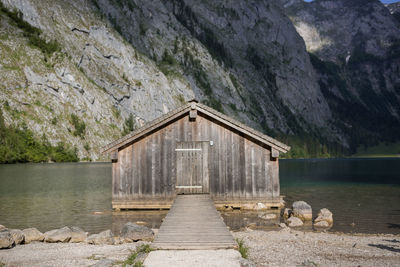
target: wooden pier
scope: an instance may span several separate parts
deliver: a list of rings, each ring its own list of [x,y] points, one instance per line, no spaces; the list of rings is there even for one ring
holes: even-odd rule
[[[162,249],[223,249],[236,247],[237,245],[219,213],[217,211],[214,204],[209,195],[205,194],[197,195],[178,195],[175,200],[170,210],[165,218],[153,243],[154,247]]]

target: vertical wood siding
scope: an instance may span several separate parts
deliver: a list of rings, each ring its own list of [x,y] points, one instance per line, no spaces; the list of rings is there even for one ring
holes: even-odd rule
[[[207,187],[212,197],[217,200],[242,200],[279,197],[280,193],[279,180],[279,164],[277,159],[271,159],[271,148],[246,138],[242,134],[213,121],[204,115],[199,113],[195,121],[190,121],[188,115],[176,120],[168,125],[123,148],[118,151],[118,161],[113,163],[113,200],[159,199],[164,200],[172,199],[175,195],[177,154],[175,150],[178,142],[196,142],[203,141],[202,149],[207,153],[201,164],[205,169],[208,179],[203,181],[203,186]],[[214,145],[209,145],[211,140]]]

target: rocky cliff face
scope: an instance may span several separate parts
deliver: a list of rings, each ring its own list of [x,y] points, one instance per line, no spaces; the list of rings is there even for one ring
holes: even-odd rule
[[[335,124],[348,133],[352,144],[362,143],[367,145],[382,139],[393,141],[397,138],[393,133],[399,131],[400,119],[400,29],[398,23],[385,6],[377,0],[349,1],[341,0],[337,1],[319,0],[308,3],[298,0],[284,0],[283,3],[286,13],[292,21],[298,32],[304,39],[315,69],[318,73],[320,87],[337,121]]]
[[[378,115],[386,116],[393,122],[398,122],[398,67],[393,46],[398,37],[398,27],[381,26],[390,18],[391,26],[396,22],[388,11],[375,0],[363,6],[356,1],[343,1],[344,9],[334,1],[317,1],[309,5],[297,0],[284,1],[285,10],[279,1],[257,1],[127,0],[56,1],[42,0],[0,0],[7,9],[21,11],[24,20],[41,31],[40,38],[48,41],[46,47],[56,40],[58,49],[48,50],[37,43],[21,24],[16,23],[5,11],[0,11],[0,81],[0,100],[7,124],[16,124],[23,122],[39,136],[45,134],[54,145],[61,140],[77,147],[81,158],[99,159],[101,147],[121,135],[126,120],[132,115],[137,126],[155,118],[194,97],[216,109],[269,134],[300,134],[348,146],[351,139],[354,120],[347,118],[340,108],[355,105],[361,113],[375,108]],[[373,59],[384,58],[380,65],[368,57],[367,62],[354,60],[361,50],[361,55],[372,55]],[[366,93],[368,101],[364,99],[365,92],[372,92],[380,99],[377,103]],[[367,89],[360,89],[356,82],[363,82],[366,76],[368,81]],[[335,31],[334,23],[336,14],[340,17],[339,32]],[[77,121],[86,125],[84,133],[77,132]],[[355,11],[352,16],[339,15],[342,9]],[[335,65],[324,72],[318,65],[325,67],[328,61]],[[374,10],[373,15],[366,15],[369,7]],[[351,79],[353,75],[360,75],[358,80]],[[356,27],[348,30],[352,25],[356,20]],[[372,133],[379,135],[379,130]]]
[[[173,78],[177,76],[189,82],[197,98],[206,103],[239,118],[255,127],[266,130],[273,129],[289,133],[297,131],[296,127],[305,128],[309,126],[326,127],[331,114],[316,82],[315,74],[305,51],[303,41],[296,33],[294,27],[284,14],[282,9],[273,1],[247,1],[243,2],[231,1],[218,2],[208,1],[140,1],[115,3],[115,1],[99,0],[97,4],[100,10],[120,31],[123,36],[143,53],[156,61],[163,68],[168,67],[167,76]],[[166,53],[174,58],[174,66],[164,66],[163,58]],[[294,119],[288,120],[288,114],[295,114]]]
[[[32,45],[24,30],[2,12],[1,17],[1,29],[0,48],[2,56],[0,64],[0,96],[6,121],[11,124],[23,121],[40,136],[44,133],[53,144],[63,141],[77,147],[81,158],[87,157],[96,160],[100,155],[100,148],[115,138],[120,137],[124,121],[132,113],[137,125],[154,118],[177,106],[183,98],[193,98],[194,95],[187,82],[176,79],[168,79],[159,69],[153,60],[140,53],[118,34],[108,20],[103,17],[96,6],[87,1],[35,1],[3,1],[5,7],[11,10],[15,9],[23,13],[23,19],[42,31],[41,36],[48,41],[57,40],[61,50],[48,55]],[[86,126],[84,134],[76,135],[72,118],[75,114]]]
[[[400,2],[396,2],[398,3],[394,3],[386,5],[386,6],[389,10],[390,12],[399,23],[400,23]]]

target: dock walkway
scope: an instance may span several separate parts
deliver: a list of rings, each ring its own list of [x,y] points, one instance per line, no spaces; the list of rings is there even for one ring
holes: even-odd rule
[[[220,249],[233,248],[237,245],[210,197],[204,193],[199,195],[178,195],[175,200],[170,210],[165,218],[153,243],[154,247],[162,249]]]

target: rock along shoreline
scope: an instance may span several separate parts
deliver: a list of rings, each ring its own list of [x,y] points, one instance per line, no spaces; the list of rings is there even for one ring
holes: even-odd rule
[[[21,230],[17,229],[9,229],[2,225],[0,225],[0,249],[9,249],[13,248],[17,245],[25,245],[34,242],[57,243],[82,243],[96,245],[118,245],[126,243],[130,243],[140,241],[152,241],[154,237],[154,232],[147,227],[130,222],[128,222],[123,227],[119,235],[114,235],[110,229],[97,234],[87,235],[89,234],[77,226],[69,227],[65,226],[65,227],[48,231],[44,233],[35,228],[29,228]]]

